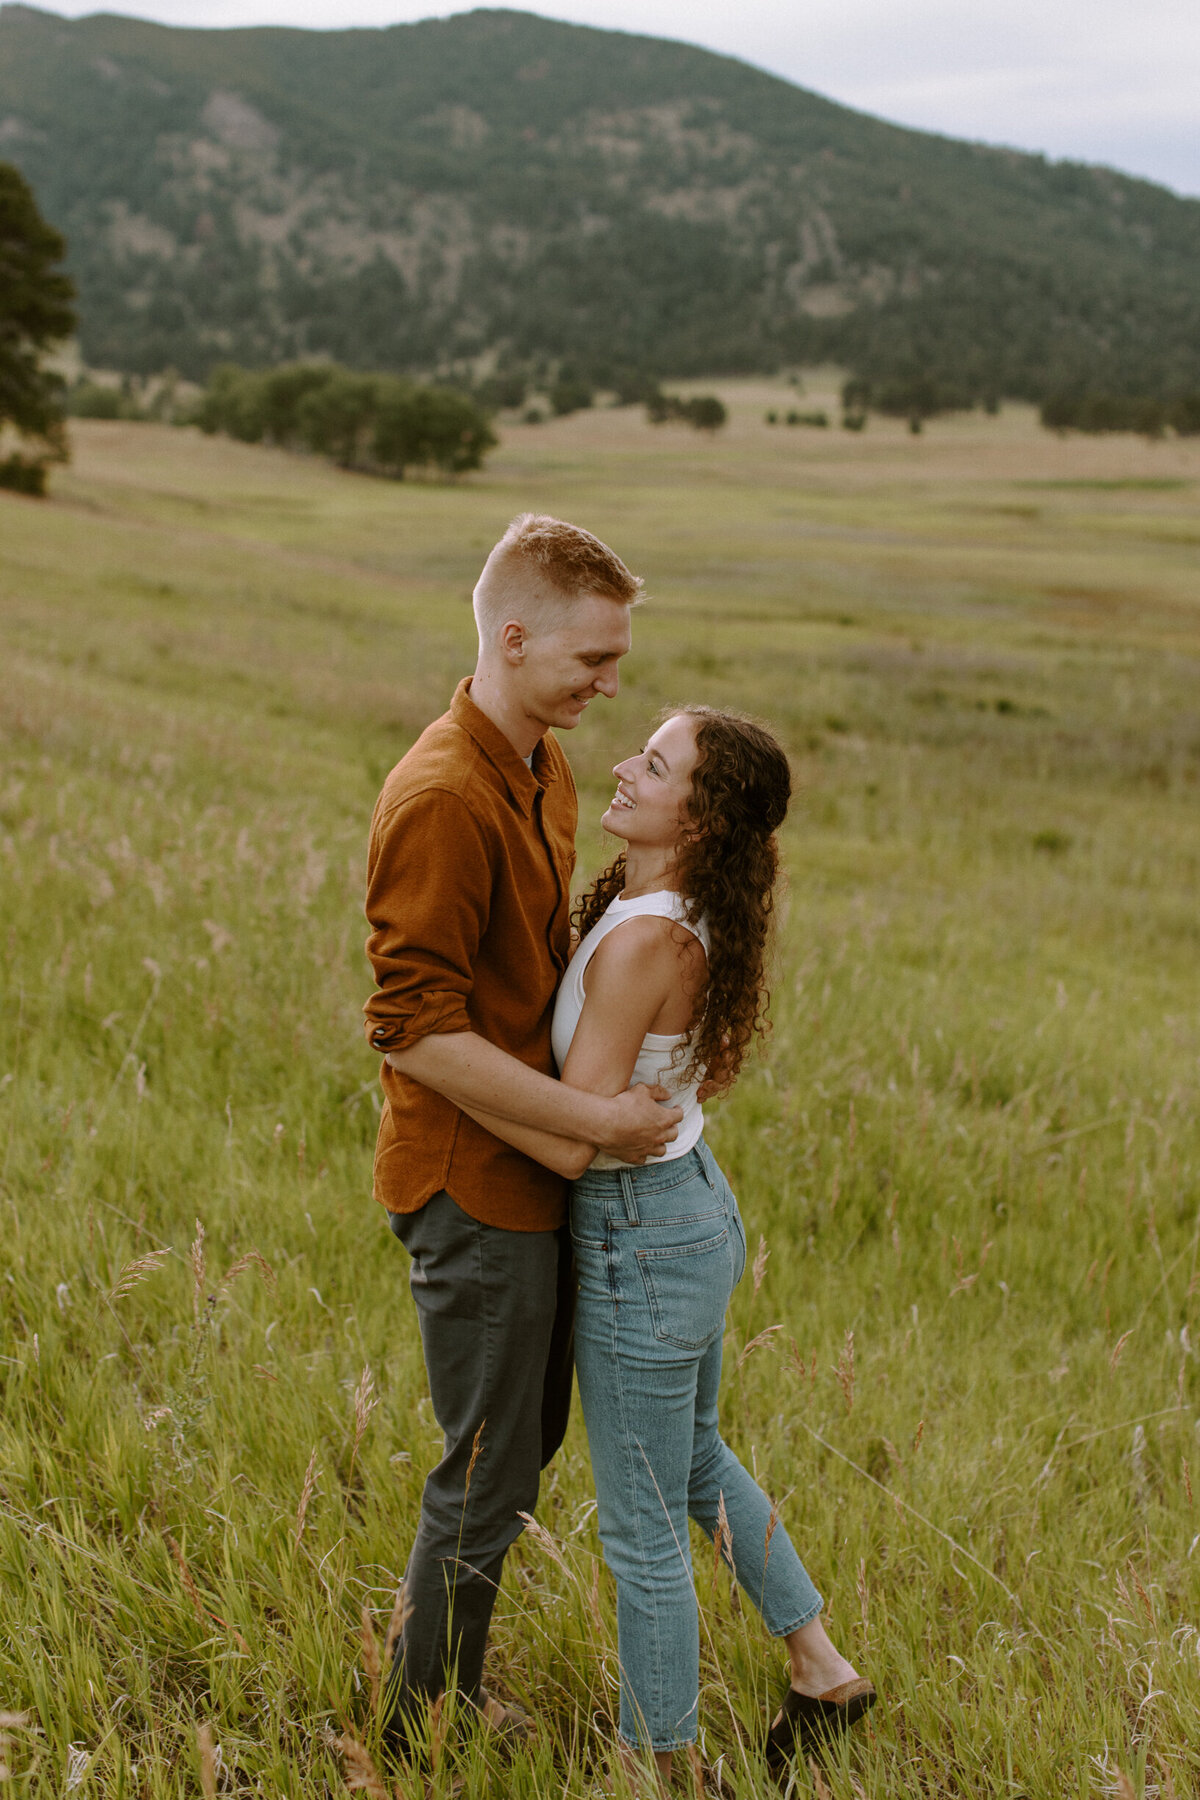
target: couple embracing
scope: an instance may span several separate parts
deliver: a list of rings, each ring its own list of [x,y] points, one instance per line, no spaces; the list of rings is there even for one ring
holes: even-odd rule
[[[716,1538],[771,1634],[785,1641],[792,1678],[764,1747],[776,1768],[844,1730],[870,1706],[875,1691],[832,1646],[820,1618],[822,1602],[768,1499],[719,1436],[718,1397],[724,1312],[746,1260],[737,1202],[703,1139],[702,1092],[732,1083],[763,1014],[765,941],[790,780],[785,754],[761,726],[702,706],[676,711],[622,764],[603,826],[626,846],[570,915],[577,809],[570,767],[551,730],[573,730],[594,697],[614,697],[642,582],[590,532],[546,516],[518,517],[490,554],[473,595],[480,650],[475,673],[387,778],[371,827],[367,905],[376,989],[366,1008],[368,1040],[385,1058],[374,1190],[411,1259],[410,1280],[444,1455],[427,1480],[403,1589],[403,1625],[388,1686],[390,1741],[402,1749],[429,1701],[455,1687],[492,1727],[512,1728],[514,1716],[481,1686],[486,1638],[504,1560],[564,1432],[577,1367],[605,1555],[617,1581],[621,1751],[652,1754],[661,1775],[698,1734],[699,1633],[686,1521]]]

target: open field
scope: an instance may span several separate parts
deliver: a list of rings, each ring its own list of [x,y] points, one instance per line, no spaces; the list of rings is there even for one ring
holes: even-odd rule
[[[5,1224],[0,1302],[0,1701],[11,1790],[32,1796],[325,1795],[344,1786],[337,1732],[373,1740],[362,1609],[380,1643],[436,1439],[400,1252],[368,1196],[376,1066],[362,1041],[362,847],[378,783],[472,660],[469,590],[486,549],[518,509],[552,509],[596,529],[650,579],[622,692],[567,740],[582,790],[581,863],[594,867],[608,770],[668,701],[735,702],[773,719],[796,759],[773,1050],[712,1113],[710,1138],[769,1257],[737,1293],[727,1336],[726,1431],[772,1493],[830,1607],[833,1628],[885,1699],[824,1776],[834,1797],[1191,1795],[1200,1780],[1200,443],[1052,439],[1023,410],[853,434],[762,425],[764,408],[829,404],[818,376],[799,399],[771,383],[721,384],[733,418],[716,441],[614,410],[508,431],[485,473],[460,485],[384,484],[282,454],[150,426],[83,424],[46,505],[0,496],[0,1212]],[[526,1536],[512,1554],[496,1619],[494,1688],[529,1701],[543,1723],[537,1749],[503,1773],[477,1738],[439,1760],[433,1793],[595,1796],[624,1791],[606,1759],[616,1691],[613,1592],[597,1556],[585,1440],[577,1419],[538,1508],[553,1543]],[[756,1749],[783,1663],[698,1542],[706,1748],[739,1798],[770,1792]],[[196,1728],[221,1750],[205,1776]]]

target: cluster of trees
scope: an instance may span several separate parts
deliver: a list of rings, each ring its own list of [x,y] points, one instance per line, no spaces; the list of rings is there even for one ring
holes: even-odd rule
[[[469,389],[482,406],[490,412],[519,409],[532,394],[544,395],[552,414],[558,418],[594,406],[598,391],[611,395],[611,404],[620,407],[661,401],[658,379],[641,369],[617,365],[603,358],[591,358],[582,363],[568,359],[557,362],[544,356],[535,356],[518,363],[510,362],[496,373],[474,382],[466,369],[455,374],[455,383]],[[540,423],[546,414],[534,403],[526,412],[527,422]]]
[[[1076,389],[1053,394],[1047,398],[1040,409],[1041,422],[1048,428],[1061,432],[1074,430],[1090,433],[1133,432],[1152,438],[1162,438],[1169,427],[1180,436],[1200,435],[1200,391],[1184,394],[1169,402],[1150,396],[1132,396]]]
[[[305,449],[332,458],[341,468],[369,471],[401,479],[409,467],[435,467],[450,475],[480,468],[486,453],[496,442],[486,411],[470,396],[451,388],[421,384],[391,375],[358,373],[333,364],[297,363],[259,372],[224,363],[213,371],[192,418],[207,433],[223,432],[241,441]]]
[[[687,399],[655,390],[646,398],[646,414],[651,423],[660,424],[674,421],[686,423],[699,430],[714,432],[727,422],[727,411],[720,399],[713,395],[697,396]]]
[[[782,416],[782,422],[789,426],[799,426],[821,428],[829,428],[829,418],[826,410],[802,411],[792,409]],[[765,422],[770,425],[777,425],[781,420],[781,414],[772,408],[765,413]]]
[[[874,381],[855,376],[844,384],[842,391],[843,408],[847,415],[865,415],[870,409],[886,416],[905,418],[917,424],[944,413],[972,409],[978,402],[989,415],[999,411],[999,396],[993,389],[977,393],[969,385],[940,379],[925,368]]]
[[[66,398],[67,411],[71,417],[117,421],[186,424],[192,422],[192,408],[178,397],[178,378],[174,371],[168,371],[155,382],[136,384],[127,374],[117,383],[99,382],[86,376],[80,377],[69,389]]]
[[[65,255],[65,240],[42,218],[29,185],[14,166],[0,162],[0,433],[8,425],[18,434],[23,446],[0,458],[0,486],[33,496],[44,493],[48,464],[67,455],[62,379],[42,365],[42,353],[74,330],[73,284],[56,266]]]

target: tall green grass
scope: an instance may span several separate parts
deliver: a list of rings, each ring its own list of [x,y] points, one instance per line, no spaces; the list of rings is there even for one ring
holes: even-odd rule
[[[48,506],[0,499],[0,969],[0,1207],[5,1224],[0,1282],[0,1697],[9,1785],[30,1796],[324,1795],[353,1775],[341,1738],[378,1753],[370,1697],[425,1472],[438,1453],[401,1253],[368,1195],[376,1068],[360,1037],[362,841],[378,783],[471,661],[469,589],[483,553],[515,510],[546,506],[598,529],[651,578],[621,699],[592,709],[568,746],[581,780],[583,866],[595,865],[606,772],[663,703],[695,698],[746,705],[776,721],[796,759],[772,1051],[710,1119],[759,1256],[729,1317],[726,1434],[771,1492],[829,1604],[833,1634],[880,1685],[882,1704],[821,1775],[834,1796],[1188,1794],[1200,1784],[1200,1417],[1196,1371],[1200,1285],[1200,832],[1200,657],[1194,507],[1200,459],[1172,446],[1171,485],[1148,486],[1144,449],[1047,444],[1011,421],[810,449],[738,423],[723,444],[683,444],[604,416],[517,435],[470,486],[394,489],[277,455],[142,426],[80,426],[77,461]],[[625,1791],[610,1762],[617,1661],[611,1582],[599,1559],[584,1436],[577,1419],[501,1591],[488,1681],[536,1712],[538,1744],[504,1769],[487,1741],[440,1720],[433,1793],[585,1796]],[[782,1684],[782,1658],[696,1541],[704,1630],[703,1745],[738,1797],[766,1791],[758,1746]]]

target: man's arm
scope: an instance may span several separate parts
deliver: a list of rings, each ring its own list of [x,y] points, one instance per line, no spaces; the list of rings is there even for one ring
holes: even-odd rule
[[[529,1127],[520,1126],[499,1116],[472,1108],[465,1107],[460,1109],[494,1135],[543,1165],[568,1179],[576,1179],[590,1166],[596,1155],[596,1146]]]
[[[531,1069],[473,1032],[431,1033],[404,1049],[387,1053],[389,1065],[468,1111],[487,1113],[522,1127],[595,1146],[627,1162],[640,1163],[661,1152],[676,1136],[682,1109],[658,1103],[668,1097],[665,1089],[639,1086],[609,1096],[572,1087]]]
[[[440,789],[420,789],[388,801],[386,788],[373,818],[369,850],[366,910],[371,929],[366,948],[377,986],[364,1007],[368,1040],[381,1055],[406,1049],[430,1033],[469,1033],[468,1003],[474,984],[474,966],[489,914],[492,877],[492,850],[479,820],[457,795]]]
[[[558,1081],[534,1071],[472,1031],[467,1006],[474,979],[474,965],[490,907],[492,860],[478,821],[457,795],[424,789],[395,803],[373,820],[368,875],[367,913],[372,929],[367,948],[378,986],[366,1006],[368,1039],[395,1069],[464,1108],[474,1108],[530,1128],[593,1144],[631,1163],[659,1153],[675,1135],[681,1110],[658,1105],[654,1096],[668,1097],[663,1090],[636,1089],[613,1096],[567,1094]],[[429,872],[444,864],[448,841],[455,845],[447,881],[432,879]]]

